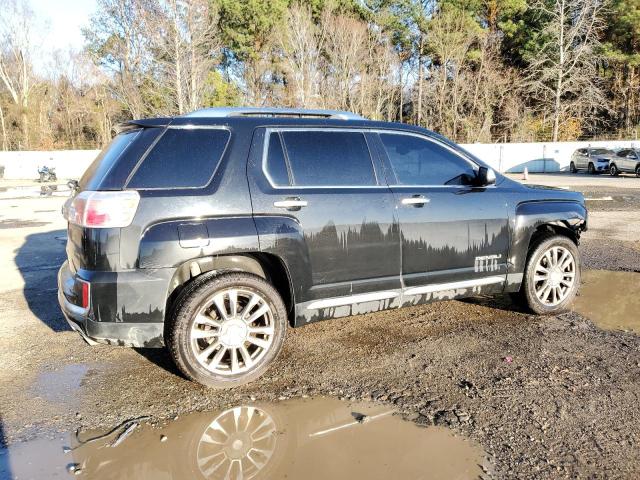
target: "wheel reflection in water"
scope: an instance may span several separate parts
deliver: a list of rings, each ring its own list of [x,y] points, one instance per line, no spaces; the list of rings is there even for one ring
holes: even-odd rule
[[[259,408],[248,406],[240,406],[225,411],[215,418],[202,434],[197,450],[197,465],[204,477],[211,480],[216,479],[249,479],[254,477],[267,465],[275,450],[277,438],[275,422],[269,414]]]

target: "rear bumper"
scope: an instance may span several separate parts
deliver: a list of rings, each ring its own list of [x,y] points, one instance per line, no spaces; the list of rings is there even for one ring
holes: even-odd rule
[[[90,308],[82,308],[71,301],[74,297],[73,291],[79,275],[71,271],[66,261],[58,271],[58,301],[65,317],[71,328],[80,334],[83,339],[92,345],[99,343],[135,347],[162,347],[164,343],[164,313],[168,282],[171,272],[162,272],[161,276],[154,272],[144,272],[138,271],[122,273],[110,272],[93,272],[79,277],[91,284]],[[145,308],[141,311],[140,302],[144,302]],[[126,320],[133,318],[137,321],[121,321]],[[145,295],[153,291],[153,295]]]

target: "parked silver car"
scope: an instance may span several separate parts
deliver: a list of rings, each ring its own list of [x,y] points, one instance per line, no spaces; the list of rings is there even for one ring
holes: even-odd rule
[[[610,175],[616,176],[620,173],[626,172],[629,173],[634,173],[640,178],[640,148],[631,148],[629,149],[623,149],[617,152],[615,156],[611,158],[610,162],[609,171]]]
[[[609,165],[611,158],[615,157],[615,153],[611,150],[603,148],[583,148],[575,151],[571,158],[570,167],[571,173],[575,173],[582,169],[586,169],[591,174],[600,173],[609,171]]]

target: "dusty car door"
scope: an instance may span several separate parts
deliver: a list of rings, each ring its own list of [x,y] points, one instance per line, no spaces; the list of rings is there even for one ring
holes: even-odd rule
[[[286,259],[295,291],[297,308],[307,321],[350,313],[351,306],[368,301],[387,301],[400,296],[400,244],[394,197],[383,179],[377,157],[371,154],[366,130],[336,129],[312,127],[298,128],[262,128],[255,134],[254,143],[264,153],[256,157],[253,147],[249,163],[249,179],[254,215],[262,250]]]
[[[617,152],[615,156],[613,161],[615,162],[617,166],[620,171],[628,171],[628,164],[629,160],[627,157],[632,150],[624,149]]]
[[[577,167],[582,169],[586,169],[588,165],[588,161],[589,157],[587,149],[579,149],[577,153]]]
[[[627,155],[625,157],[624,167],[625,171],[632,172],[634,172],[637,164],[638,164],[638,157],[636,151],[632,149],[631,149],[627,151]]]
[[[508,217],[505,199],[495,185],[479,188],[468,185],[468,179],[476,177],[477,165],[443,143],[419,134],[380,131],[378,137],[385,153],[390,187],[395,196],[401,228],[402,274],[406,295],[415,295],[446,290],[455,292],[453,296],[482,288],[483,292],[501,291],[506,276],[509,239]]]

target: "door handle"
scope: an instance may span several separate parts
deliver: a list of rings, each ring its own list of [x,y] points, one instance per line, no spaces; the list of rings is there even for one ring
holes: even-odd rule
[[[289,210],[295,211],[299,210],[303,207],[306,207],[308,204],[308,202],[297,197],[293,197],[283,200],[279,201],[275,201],[273,205],[277,208],[283,208]]]
[[[407,205],[417,207],[421,207],[426,204],[430,202],[430,199],[426,198],[425,197],[420,195],[416,195],[411,197],[403,198],[401,202],[403,205]]]

